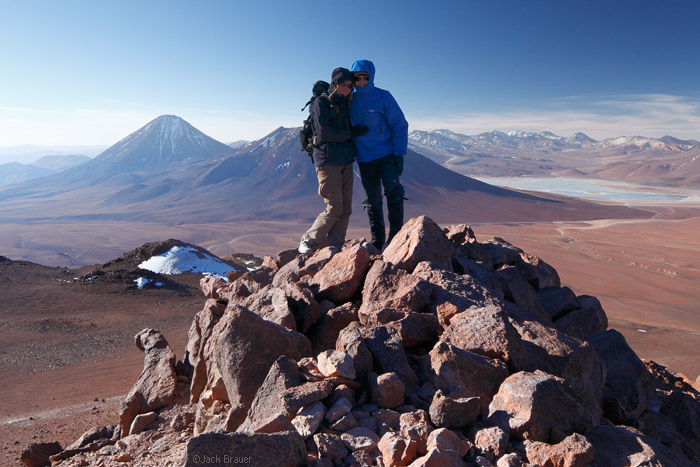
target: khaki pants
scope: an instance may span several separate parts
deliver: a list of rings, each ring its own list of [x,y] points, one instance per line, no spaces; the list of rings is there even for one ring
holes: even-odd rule
[[[326,164],[316,168],[319,185],[319,194],[324,200],[327,208],[319,215],[309,230],[302,236],[302,240],[313,247],[321,247],[326,244],[331,246],[342,247],[348,226],[350,216],[352,211],[353,173],[353,164],[343,165]]]

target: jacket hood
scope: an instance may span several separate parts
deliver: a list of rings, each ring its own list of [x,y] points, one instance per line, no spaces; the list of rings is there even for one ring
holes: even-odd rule
[[[375,67],[372,61],[368,60],[356,60],[352,66],[351,71],[354,72],[363,71],[369,73],[369,80],[368,85],[374,85],[375,71]]]

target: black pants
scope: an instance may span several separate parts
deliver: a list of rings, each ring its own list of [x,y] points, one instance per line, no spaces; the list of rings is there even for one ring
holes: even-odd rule
[[[371,243],[381,250],[385,243],[389,242],[403,225],[403,203],[405,191],[399,180],[401,174],[403,170],[403,156],[388,155],[368,162],[358,163],[362,183],[366,196],[363,205],[368,215],[371,234]],[[389,225],[389,235],[387,240],[383,211],[382,184],[384,188],[384,195],[387,199],[387,205]]]

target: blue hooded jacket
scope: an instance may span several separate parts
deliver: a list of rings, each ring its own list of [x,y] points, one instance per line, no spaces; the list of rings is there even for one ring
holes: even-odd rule
[[[358,60],[353,65],[351,71],[364,71],[369,73],[369,82],[363,87],[355,87],[350,105],[350,115],[353,126],[358,124],[367,126],[369,130],[367,134],[353,138],[358,151],[357,158],[358,162],[368,162],[392,154],[403,156],[407,153],[408,124],[401,109],[396,101],[388,91],[378,88],[374,85],[375,69],[374,64],[368,60]]]

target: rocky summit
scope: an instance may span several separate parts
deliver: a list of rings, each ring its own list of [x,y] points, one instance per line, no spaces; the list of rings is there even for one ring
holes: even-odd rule
[[[499,238],[480,243],[466,224],[441,228],[427,217],[411,218],[383,253],[357,240],[349,240],[341,250],[328,247],[306,256],[285,250],[255,270],[201,279],[204,307],[194,316],[182,362],[177,360],[161,331],[146,328],[135,337],[137,347],[145,353],[143,372],[123,401],[119,418],[112,427],[95,427],[66,449],[52,442],[29,445],[21,458],[26,465],[132,465],[379,466],[692,466],[700,462],[700,394],[691,382],[656,363],[639,359],[619,332],[609,329],[605,312],[595,296],[578,296],[562,284],[555,268]]]

